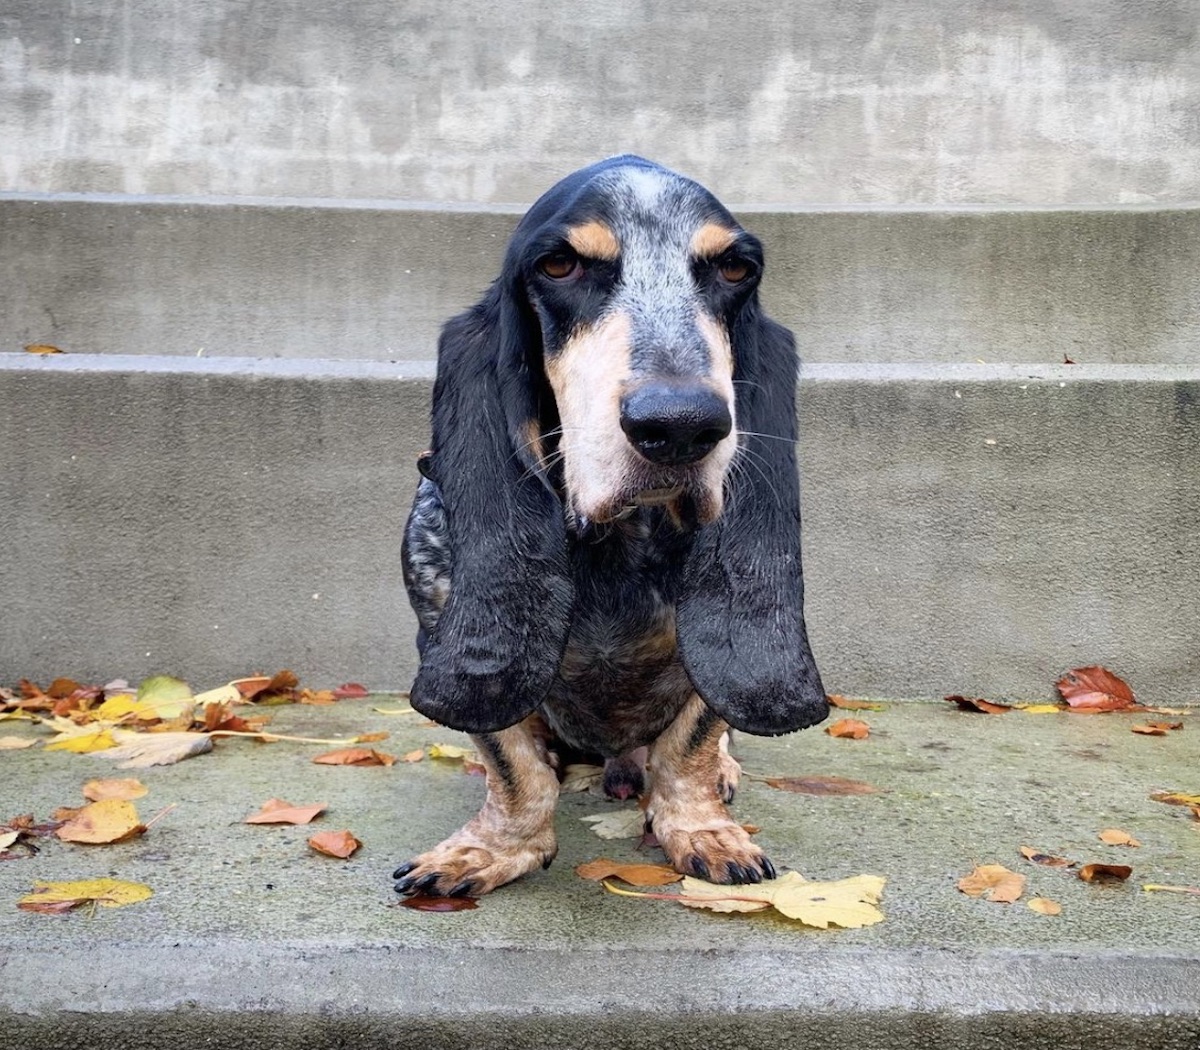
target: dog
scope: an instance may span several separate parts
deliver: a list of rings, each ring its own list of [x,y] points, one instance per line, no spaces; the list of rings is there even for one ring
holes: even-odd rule
[[[763,248],[705,188],[639,156],[624,155],[597,163],[563,179],[536,202],[515,228],[499,275],[479,304],[446,323],[440,339],[432,409],[432,448],[418,463],[422,475],[404,534],[405,583],[419,622],[420,667],[410,695],[413,708],[442,724],[471,734],[486,771],[487,797],[478,815],[439,845],[395,869],[399,894],[480,895],[552,862],[557,850],[553,820],[559,785],[543,727],[577,750],[607,757],[605,787],[615,798],[645,791],[646,822],[675,869],[719,883],[744,885],[775,877],[774,866],[727,810],[740,770],[725,748],[728,727],[763,736],[787,733],[822,721],[829,709],[804,624],[795,438],[796,351],[791,333],[765,316],[758,300]]]

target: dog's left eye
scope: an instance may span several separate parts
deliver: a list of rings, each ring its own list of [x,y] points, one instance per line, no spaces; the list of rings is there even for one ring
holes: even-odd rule
[[[540,259],[537,265],[540,272],[547,277],[556,281],[566,281],[582,275],[583,267],[578,257],[572,253],[560,251],[549,254]]]
[[[735,257],[727,257],[719,261],[717,268],[721,279],[729,284],[740,284],[751,276],[752,270],[751,264],[745,260]]]

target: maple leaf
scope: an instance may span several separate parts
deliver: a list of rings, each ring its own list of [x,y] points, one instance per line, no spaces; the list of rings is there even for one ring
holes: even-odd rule
[[[656,886],[665,885],[680,881],[684,876],[673,869],[664,865],[648,864],[628,864],[605,858],[601,858],[593,861],[578,865],[575,869],[576,874],[585,879],[599,881],[612,877],[618,878],[627,883],[638,886]]]
[[[848,718],[844,718],[833,723],[825,729],[826,733],[835,738],[864,739],[869,736],[869,728],[868,724],[860,720]]]
[[[311,760],[317,764],[360,766],[391,766],[396,762],[395,756],[374,749],[364,748],[344,748],[316,756]]]
[[[642,835],[645,825],[645,813],[639,809],[620,809],[580,817],[581,821],[590,825],[593,832],[602,839],[636,838]]]
[[[1026,876],[1013,872],[1001,865],[993,864],[977,866],[973,872],[958,881],[957,888],[966,895],[973,897],[983,896],[985,900],[996,903],[1012,903],[1019,899],[1024,891]]]
[[[362,844],[349,830],[335,830],[323,831],[311,836],[306,843],[315,851],[339,859],[345,859],[351,856]]]
[[[1127,683],[1105,668],[1098,666],[1092,666],[1068,671],[1056,684],[1061,696],[1072,708],[1099,711],[1123,710],[1136,706],[1134,695]]]
[[[143,884],[107,878],[69,882],[35,882],[33,892],[18,900],[18,907],[23,910],[51,914],[58,914],[72,909],[82,904],[93,902],[105,907],[120,907],[146,900],[153,895],[153,890]]]
[[[118,761],[118,768],[129,769],[173,764],[193,756],[211,751],[213,747],[212,738],[206,734],[186,732],[170,732],[150,734],[116,730],[115,734],[120,745],[103,753],[103,757]]]
[[[328,803],[320,803],[302,806],[298,806],[281,799],[270,799],[261,806],[260,811],[245,818],[244,823],[259,824],[284,823],[295,824],[307,824],[328,808]]]
[[[131,802],[120,799],[104,799],[82,807],[79,812],[60,827],[56,832],[57,837],[68,842],[91,844],[111,844],[125,841],[143,833],[147,829],[139,821],[135,806]]]
[[[94,779],[84,784],[82,791],[84,797],[91,801],[96,802],[108,799],[113,799],[131,801],[144,796],[148,793],[148,789],[138,780],[133,778],[123,779]]]

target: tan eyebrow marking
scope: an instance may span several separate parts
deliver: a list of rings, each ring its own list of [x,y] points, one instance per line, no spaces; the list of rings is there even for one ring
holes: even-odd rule
[[[567,239],[572,248],[582,257],[587,258],[614,261],[620,256],[620,245],[613,231],[606,224],[593,220],[571,228],[567,232]]]
[[[710,222],[700,227],[692,237],[690,246],[692,255],[697,258],[707,259],[715,257],[726,251],[735,243],[737,235],[736,231],[718,223]]]

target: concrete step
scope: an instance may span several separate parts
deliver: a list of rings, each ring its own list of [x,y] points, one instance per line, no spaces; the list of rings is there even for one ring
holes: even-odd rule
[[[137,803],[143,818],[178,802],[145,836],[115,846],[79,846],[48,839],[36,857],[0,865],[0,1046],[27,1049],[163,1050],[181,1046],[266,1050],[570,1047],[574,1050],[767,1046],[788,1050],[1024,1050],[1054,1046],[1095,1050],[1194,1050],[1199,1043],[1200,898],[1142,891],[1142,884],[1200,885],[1196,824],[1186,809],[1149,800],[1152,790],[1194,788],[1194,712],[1184,730],[1159,739],[1131,734],[1132,715],[971,715],[939,702],[866,713],[872,737],[838,741],[816,730],[771,741],[737,735],[733,748],[752,774],[838,775],[873,783],[878,795],[817,797],[789,794],[745,778],[733,808],[736,818],[762,827],[755,839],[776,863],[818,880],[872,873],[886,878],[882,923],[856,930],[807,930],[767,915],[715,915],[663,902],[617,897],[573,874],[574,866],[598,857],[659,862],[658,851],[637,852],[634,840],[601,841],[579,818],[618,806],[585,793],[562,796],[556,818],[560,850],[554,865],[484,898],[475,911],[430,915],[392,906],[390,870],[458,828],[480,804],[482,782],[441,761],[371,769],[311,765],[322,745],[220,741],[212,754],[137,772],[150,794]],[[3,752],[6,812],[47,813],[79,802],[81,784],[114,768],[101,757],[35,750]],[[396,754],[459,736],[371,708],[399,706],[392,696],[322,708],[272,708],[272,730],[315,738],[391,731],[381,748]],[[12,905],[38,882],[103,876],[143,882],[155,896],[131,907],[54,917],[19,911]],[[1028,877],[1024,898],[1010,906],[965,897],[955,883],[980,863],[999,863]],[[1074,860],[1131,865],[1132,879],[1114,886],[1086,884],[1071,871],[1028,864],[1017,853],[1025,845]],[[254,827],[241,822],[271,796],[330,806],[308,827]],[[310,853],[304,841],[321,827],[350,829],[365,845],[345,863]],[[1135,849],[1102,845],[1096,833],[1116,825],[1143,843]],[[1034,895],[1058,901],[1062,915],[1042,917],[1025,906]],[[4,733],[47,735],[9,721]]]
[[[419,451],[426,447],[430,363],[0,354],[0,535],[4,535],[2,681],[68,674],[92,680],[170,671],[200,682],[221,682],[254,668],[289,667],[329,685],[351,678],[379,687],[406,687],[414,668],[413,625],[401,584],[399,548]],[[1054,679],[1069,667],[1101,662],[1126,677],[1148,703],[1195,701],[1195,644],[1200,626],[1200,365],[814,365],[807,366],[799,400],[808,606],[813,644],[830,690],[862,695],[937,696],[954,693],[1047,699]]]
[[[520,207],[410,205],[403,202],[0,194],[0,349],[43,341],[73,352],[407,360],[431,357],[444,319],[474,302],[492,280]],[[1200,346],[1200,209],[1127,207],[1082,209],[743,209],[739,217],[766,242],[769,270],[764,295],[773,314],[796,331],[804,359],[815,362],[984,362],[1192,363]]]

